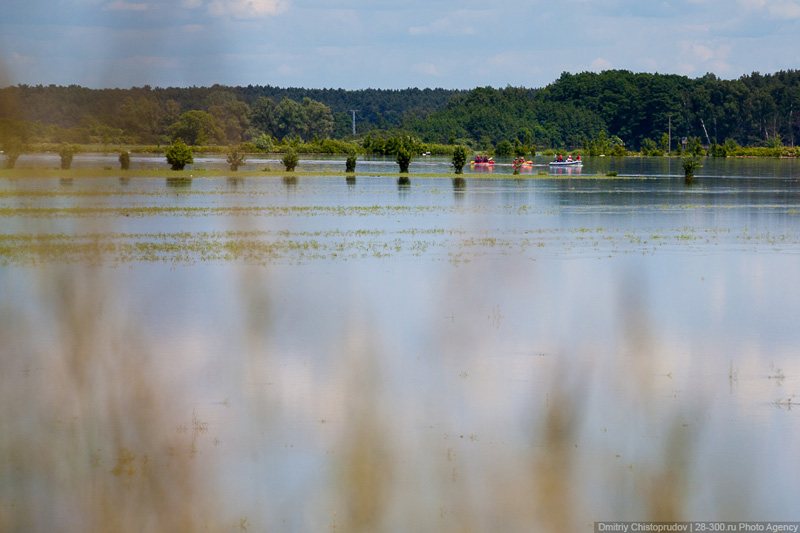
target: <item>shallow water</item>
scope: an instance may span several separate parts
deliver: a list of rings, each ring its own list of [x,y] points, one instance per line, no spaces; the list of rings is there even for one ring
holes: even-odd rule
[[[405,187],[394,177],[327,177],[320,161],[320,176],[195,179],[177,185],[158,178],[0,180],[0,268],[3,404],[16,406],[1,417],[0,457],[0,488],[0,526],[42,530],[55,523],[76,531],[112,519],[96,510],[96,497],[75,489],[87,484],[120,491],[119,516],[161,515],[163,501],[141,495],[165,484],[158,472],[178,473],[194,482],[170,488],[197,511],[193,527],[263,530],[589,530],[594,520],[796,520],[800,395],[800,287],[792,280],[800,268],[800,191],[795,161],[709,161],[691,188],[662,159],[625,159],[586,163],[584,174],[614,169],[637,178],[569,179],[415,178]],[[47,442],[31,457],[20,442]],[[446,162],[433,160],[431,172],[446,172]]]
[[[519,170],[522,177],[540,174],[586,176],[615,172],[623,176],[682,176],[681,160],[677,158],[649,157],[585,157],[583,168],[552,168],[547,165],[554,158],[539,155],[532,158],[533,166]],[[752,158],[706,158],[697,172],[697,176],[735,178],[740,177],[796,177],[800,172],[800,162],[794,159]],[[344,172],[344,162],[341,156],[317,154],[301,156],[297,171]],[[118,154],[83,153],[74,155],[73,168],[100,168],[119,169]],[[357,161],[357,172],[367,173],[398,172],[398,166],[392,156],[360,156]],[[413,158],[409,169],[411,173],[450,173],[452,169],[449,158],[438,156]],[[60,163],[59,155],[53,153],[41,154],[23,154],[17,161],[16,168],[58,168]],[[248,156],[242,170],[263,170],[280,171],[284,169],[280,154],[267,154],[258,156]],[[131,155],[131,175],[138,169],[168,169],[165,157],[151,154],[135,154]],[[512,158],[497,157],[497,165],[493,169],[463,167],[467,176],[476,175],[499,176],[513,175]],[[188,165],[185,169],[224,169],[228,167],[224,156],[212,154],[195,156],[193,165]]]

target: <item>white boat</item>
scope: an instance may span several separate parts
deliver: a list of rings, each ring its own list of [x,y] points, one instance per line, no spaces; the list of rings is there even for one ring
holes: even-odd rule
[[[567,167],[571,167],[582,166],[582,160],[576,160],[568,161],[553,161],[549,162],[549,166]]]

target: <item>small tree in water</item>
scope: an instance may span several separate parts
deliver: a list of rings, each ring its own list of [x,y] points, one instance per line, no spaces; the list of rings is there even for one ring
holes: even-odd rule
[[[245,155],[240,147],[233,146],[229,149],[226,160],[229,165],[231,171],[237,171],[240,166],[244,165]]]
[[[400,168],[400,173],[408,173],[408,171],[411,159],[411,155],[409,151],[404,148],[400,148],[397,153],[397,157],[396,160]]]
[[[299,157],[294,149],[290,148],[286,153],[282,159],[284,165],[286,170],[291,172],[294,171],[299,161]]]
[[[702,166],[698,157],[694,155],[686,156],[682,159],[682,166],[684,171],[685,177],[685,181],[690,184],[694,178],[694,174],[696,170]]]
[[[128,170],[130,167],[130,153],[127,151],[121,151],[118,158],[120,165],[121,170]]]
[[[4,143],[3,146],[6,158],[5,163],[5,168],[10,169],[14,168],[18,158],[24,150],[24,146],[21,140],[15,137]]]
[[[454,168],[455,174],[463,174],[463,167],[465,166],[467,158],[467,149],[462,146],[457,146],[454,150],[451,163]]]
[[[67,144],[63,144],[59,152],[61,169],[70,169],[74,154],[75,154],[76,150],[74,146]]]
[[[357,157],[355,152],[351,152],[348,156],[346,160],[346,172],[351,173],[355,172]]]
[[[185,144],[182,140],[178,139],[169,146],[165,153],[167,161],[171,166],[171,170],[183,170],[186,164],[190,164],[193,163],[193,156],[191,148]]]

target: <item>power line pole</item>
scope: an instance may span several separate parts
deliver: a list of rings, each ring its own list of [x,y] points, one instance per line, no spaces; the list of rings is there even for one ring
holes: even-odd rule
[[[669,122],[668,123],[668,155],[671,154],[671,114],[669,114],[668,117]]]
[[[355,116],[356,114],[356,110],[350,110],[350,111],[352,114],[352,135],[355,136],[356,134],[356,120]]]

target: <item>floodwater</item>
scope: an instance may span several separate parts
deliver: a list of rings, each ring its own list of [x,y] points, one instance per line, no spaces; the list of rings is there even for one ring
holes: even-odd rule
[[[414,172],[447,172],[445,159],[418,160],[406,185],[391,176],[331,176],[344,162],[321,159],[298,166],[319,176],[178,179],[131,177],[0,179],[0,503],[0,531],[188,529],[270,531],[589,531],[597,520],[798,520],[800,457],[800,283],[800,167],[792,160],[708,160],[691,187],[679,175],[679,162],[660,159],[588,160],[579,176],[512,176],[510,167],[462,180],[414,177]],[[360,165],[362,172],[395,172],[390,160]],[[84,156],[83,165],[103,165],[109,156]],[[204,167],[224,164],[210,157]]]

